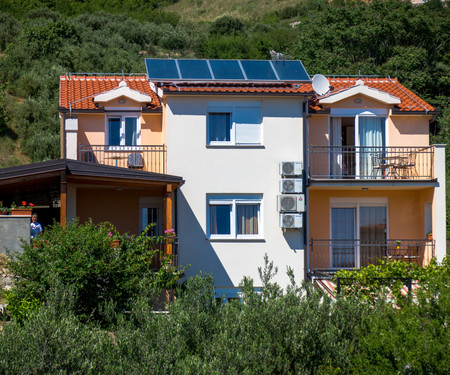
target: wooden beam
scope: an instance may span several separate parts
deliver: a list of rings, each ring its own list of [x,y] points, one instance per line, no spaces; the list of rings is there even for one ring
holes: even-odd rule
[[[60,200],[61,204],[60,209],[60,224],[62,227],[66,227],[67,211],[67,181],[66,174],[65,172],[61,172],[60,177]]]
[[[166,186],[166,190],[164,202],[164,228],[165,230],[172,229],[174,228],[173,215],[173,195],[172,186],[173,185],[169,184]],[[172,247],[170,245],[166,245],[165,248],[165,253],[167,254],[171,254],[172,250],[171,252]]]

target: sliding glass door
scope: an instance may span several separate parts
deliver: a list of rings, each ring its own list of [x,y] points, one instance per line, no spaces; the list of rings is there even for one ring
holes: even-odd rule
[[[371,264],[375,264],[377,259],[385,256],[386,250],[387,228],[387,209],[386,205],[371,205],[354,203],[349,207],[332,207],[331,212],[331,268],[350,268],[364,266]]]

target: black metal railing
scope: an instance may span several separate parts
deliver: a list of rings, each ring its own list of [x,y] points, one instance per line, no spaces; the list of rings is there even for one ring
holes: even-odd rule
[[[80,144],[78,148],[78,160],[87,162],[126,168],[130,168],[164,174],[166,173],[166,145],[123,146],[91,145],[82,145]]]
[[[433,179],[434,147],[379,147],[333,146],[310,146],[309,169],[311,179],[398,179],[418,180]]]
[[[322,271],[331,272],[340,269],[345,269],[358,268],[372,264],[377,264],[379,259],[392,260],[402,260],[409,263],[414,263],[420,265],[424,265],[435,255],[434,250],[435,245],[434,241],[406,239],[371,240],[341,239],[311,239],[309,253],[309,271]]]

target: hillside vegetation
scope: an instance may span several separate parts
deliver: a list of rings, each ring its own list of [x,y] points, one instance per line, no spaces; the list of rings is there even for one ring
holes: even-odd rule
[[[396,77],[404,84],[440,110],[441,114],[430,129],[436,141],[445,142],[449,136],[448,130],[450,114],[449,105],[450,20],[447,6],[436,0],[414,7],[410,3],[398,0],[374,1],[370,3],[318,0],[238,1],[166,0],[89,1],[27,0],[3,0],[0,15],[0,167],[59,158],[58,80],[60,75],[69,72],[89,72],[132,73],[145,72],[144,57],[176,57],[254,59],[269,59],[271,49],[302,60],[309,74],[375,74]]]

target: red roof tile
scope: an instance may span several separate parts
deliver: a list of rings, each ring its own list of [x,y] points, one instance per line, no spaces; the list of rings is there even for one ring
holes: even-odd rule
[[[399,98],[402,102],[395,107],[399,112],[424,111],[434,111],[434,108],[397,81],[397,79],[389,78],[365,78],[361,77],[353,78],[348,78],[341,77],[337,78],[328,78],[330,85],[332,88],[331,92],[319,98],[323,98],[354,86],[358,80],[363,80],[366,86],[377,89]],[[319,112],[324,109],[318,104],[318,97],[316,96],[310,101],[309,106],[310,110]]]
[[[153,101],[148,105],[148,109],[159,109],[161,106],[158,96],[153,91],[150,86],[146,76],[123,77],[121,76],[98,76],[75,75],[70,76],[60,76],[60,108],[76,110],[93,110],[97,109],[92,98],[99,94],[109,91],[118,87],[120,82],[124,79],[129,88],[151,96]]]

